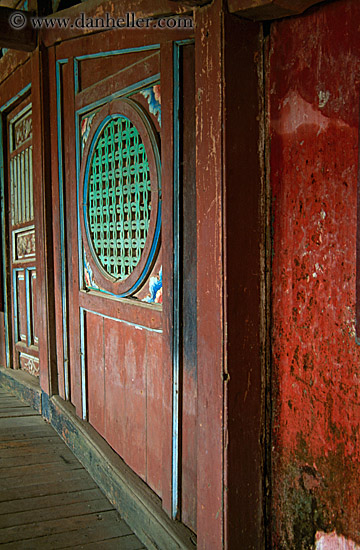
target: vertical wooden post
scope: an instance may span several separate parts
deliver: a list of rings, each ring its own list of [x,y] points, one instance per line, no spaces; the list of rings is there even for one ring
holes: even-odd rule
[[[48,48],[48,65],[49,75],[54,75],[50,80],[49,106],[50,120],[56,122],[51,124],[50,131],[51,163],[51,174],[53,206],[52,215],[53,240],[54,277],[55,299],[56,331],[56,342],[58,374],[58,391],[61,398],[66,399],[64,368],[64,326],[62,300],[62,276],[63,278],[61,256],[62,251],[61,234],[61,214],[60,210],[59,169],[58,146],[57,88],[56,83],[56,55],[55,46]]]
[[[225,202],[226,231],[225,236],[226,318],[226,331],[225,416],[227,425],[225,455],[226,485],[226,545],[228,549],[259,550],[264,547],[263,513],[264,499],[263,493],[265,440],[265,323],[265,283],[264,260],[266,231],[264,176],[264,144],[263,131],[264,108],[262,34],[261,25],[227,15],[225,19],[224,30],[224,129],[225,134],[224,151]]]
[[[197,127],[196,176],[197,180],[198,262],[197,280],[198,290],[198,549],[264,549],[263,518],[264,435],[264,415],[265,399],[263,349],[264,345],[263,315],[264,279],[262,257],[265,240],[263,197],[263,143],[261,129],[263,125],[262,56],[262,42],[261,25],[225,14],[221,0],[217,0],[210,5],[199,9],[196,16],[196,111]]]
[[[198,419],[197,526],[199,550],[222,548],[224,533],[224,427],[224,338],[225,334],[224,313],[224,288],[223,265],[224,248],[223,185],[223,106],[222,102],[223,38],[223,19],[222,2],[217,0],[210,5],[198,10],[195,17],[195,61],[196,127],[196,163],[197,219],[198,226],[197,241],[198,345]]]
[[[33,165],[34,187],[34,213],[36,230],[37,283],[39,356],[40,362],[40,382],[42,390],[48,395],[57,394],[57,378],[54,297],[53,260],[51,211],[52,202],[50,176],[50,148],[49,129],[50,121],[49,116],[47,60],[47,52],[40,47],[34,54],[32,58],[32,93],[33,115]]]

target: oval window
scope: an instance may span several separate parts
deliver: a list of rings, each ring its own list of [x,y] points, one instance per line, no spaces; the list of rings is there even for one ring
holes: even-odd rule
[[[96,275],[97,283],[106,291],[119,296],[127,296],[135,292],[143,283],[153,264],[159,244],[161,213],[160,159],[155,133],[147,116],[139,106],[129,100],[117,100],[108,104],[98,112],[93,122],[84,152],[80,177],[80,195],[82,199],[82,206],[80,214],[84,245],[88,260]]]

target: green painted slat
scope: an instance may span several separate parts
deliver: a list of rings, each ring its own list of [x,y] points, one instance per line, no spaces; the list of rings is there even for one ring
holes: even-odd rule
[[[98,137],[91,162],[88,191],[88,215],[90,235],[96,257],[104,270],[117,280],[123,280],[130,275],[139,262],[145,245],[150,221],[151,207],[151,189],[149,165],[145,148],[138,130],[127,117],[120,115],[109,120],[104,126]]]

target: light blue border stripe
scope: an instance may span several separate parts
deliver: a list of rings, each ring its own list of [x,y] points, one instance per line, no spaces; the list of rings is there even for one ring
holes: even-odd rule
[[[58,166],[59,188],[59,203],[60,225],[60,242],[61,264],[61,285],[62,307],[63,342],[63,366],[64,374],[65,396],[66,400],[70,400],[69,370],[67,313],[66,278],[66,262],[65,239],[65,223],[64,200],[63,162],[62,147],[62,122],[61,109],[62,105],[61,100],[61,78],[60,69],[62,65],[68,63],[68,59],[62,59],[56,61],[56,83],[57,105],[57,126],[58,148]]]
[[[180,509],[179,494],[179,408],[180,389],[179,385],[180,375],[180,240],[180,176],[179,167],[180,163],[179,124],[179,105],[180,101],[179,94],[180,52],[178,43],[174,43],[173,62],[174,109],[173,114],[174,118],[173,122],[174,140],[173,193],[173,283],[173,358],[172,419],[172,519],[178,518]]]
[[[81,115],[79,111],[75,111],[75,136],[76,144],[75,142],[76,160],[76,179],[77,191],[76,195],[77,199],[77,224],[78,246],[78,255],[79,263],[78,267],[79,273],[79,283],[80,289],[84,289],[83,266],[84,261],[83,254],[82,239],[81,235],[80,216],[79,189],[81,160],[82,144],[80,141],[79,126],[80,128],[80,119]],[[86,107],[86,111],[92,110],[96,107]]]
[[[5,111],[11,107],[15,102],[23,97],[27,92],[31,90],[31,82],[21,90],[21,91],[0,107],[0,157],[1,203],[2,244],[3,281],[4,295],[4,314],[5,336],[6,366],[10,368],[11,364],[9,322],[8,286],[7,281],[7,267],[8,263],[6,241],[6,226],[5,203],[5,173],[3,147],[4,145],[3,122],[2,118]]]
[[[30,280],[29,280],[31,269],[27,268],[25,270],[25,281],[26,303],[26,309],[27,331],[27,344],[30,348],[32,341],[31,318],[31,314],[30,291]]]
[[[0,113],[2,113],[10,107],[14,103],[24,95],[31,89],[31,84],[26,85],[23,89],[0,108]]]
[[[13,269],[13,295],[14,317],[14,341],[15,343],[19,341],[19,335],[18,314],[18,307],[17,286],[17,272],[25,271],[24,268],[15,268],[17,269]]]
[[[87,396],[87,386],[86,373],[85,350],[85,312],[84,308],[80,307],[80,352],[81,374],[81,383],[82,405],[82,419],[86,421],[88,417]]]
[[[88,54],[76,57],[75,59],[79,61],[86,59],[90,59],[115,55],[130,53],[134,53],[143,51],[159,49],[161,45],[157,44],[152,44],[150,45],[137,47],[118,50],[108,51],[104,52],[100,52],[93,54]]]
[[[6,268],[7,264],[6,243],[6,229],[5,202],[5,178],[4,167],[3,142],[4,140],[2,118],[0,114],[0,134],[1,138],[0,151],[0,167],[1,189],[1,213],[2,235],[2,266],[4,297],[3,295],[4,303],[4,317],[5,339],[6,362],[6,366],[10,367],[9,328],[8,316],[7,279],[7,270]]]
[[[78,58],[74,58],[73,62],[74,64],[74,86],[75,94],[76,96],[79,92],[79,67]]]
[[[171,506],[171,514],[173,519],[180,519],[180,511],[181,507],[180,498],[180,479],[179,475],[180,461],[180,443],[179,439],[180,425],[179,411],[180,397],[180,358],[181,320],[180,315],[181,301],[180,244],[181,216],[180,207],[180,109],[180,48],[185,45],[195,43],[193,39],[178,41],[174,43],[173,60],[174,112],[173,110],[174,152],[173,179],[173,283],[173,354],[172,358],[173,364],[172,399],[172,471]]]

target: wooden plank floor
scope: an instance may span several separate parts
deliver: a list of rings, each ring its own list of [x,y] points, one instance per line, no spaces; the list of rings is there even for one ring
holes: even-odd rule
[[[60,549],[67,548],[93,550],[146,550],[114,508],[97,487],[89,475],[56,433],[53,428],[44,421],[41,415],[9,393],[0,388],[0,549],[4,548],[20,550]]]

